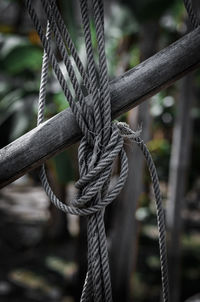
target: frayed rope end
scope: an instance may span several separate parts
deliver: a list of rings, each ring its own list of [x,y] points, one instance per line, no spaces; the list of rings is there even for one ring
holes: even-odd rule
[[[127,123],[123,122],[116,122],[117,126],[120,131],[121,136],[125,138],[134,139],[140,137],[142,131],[142,127],[140,127],[135,131],[133,131]]]

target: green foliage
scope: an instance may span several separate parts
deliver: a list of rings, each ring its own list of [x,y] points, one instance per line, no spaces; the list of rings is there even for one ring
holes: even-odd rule
[[[54,94],[53,99],[54,103],[55,103],[57,108],[57,112],[60,112],[69,107],[69,105],[63,92],[61,91],[59,92]]]
[[[74,178],[74,169],[70,152],[68,150],[56,155],[53,159],[53,163],[55,170],[58,182],[61,184],[65,184],[68,182],[73,180]]]
[[[1,63],[2,68],[8,73],[12,75],[16,75],[27,71],[35,72],[41,68],[42,58],[42,52],[41,48],[38,47],[33,45],[20,45],[18,46],[17,46],[8,53],[3,59]]]
[[[55,271],[65,278],[68,277],[68,278],[72,277],[73,274],[77,272],[77,264],[73,262],[68,262],[60,258],[54,256],[50,256],[46,258],[46,264],[51,270]]]
[[[138,47],[134,45],[130,51],[130,68],[132,68],[139,64],[140,62],[140,56],[139,47]]]
[[[77,23],[77,18],[75,8],[76,7],[74,4],[75,1],[69,1],[61,0],[60,2],[59,0],[60,11],[63,12],[62,14],[65,24],[66,24],[72,38],[76,46],[78,46],[77,42],[77,38],[79,34]]]
[[[157,156],[162,156],[169,153],[170,149],[170,146],[167,140],[163,139],[155,139],[151,141],[148,144],[149,150],[152,152],[156,152],[157,154]]]
[[[95,26],[94,22],[91,22],[90,25],[91,35],[92,43],[94,50],[97,46],[97,42],[96,33]]]
[[[18,101],[21,97],[22,95],[22,91],[20,90],[13,90],[15,91],[8,92],[1,98],[0,107],[0,125],[2,125],[5,121],[11,115],[17,110],[18,110]]]
[[[22,38],[18,36],[13,37],[9,35],[2,35],[2,50],[0,56],[0,61],[1,73],[3,80],[0,86],[0,127],[4,127],[4,124],[11,120],[10,126],[4,134],[11,141],[17,138],[36,125],[36,122],[34,113],[35,101],[38,97],[38,91],[39,87],[37,78],[39,74],[36,72],[41,69],[42,51],[38,46],[31,45],[28,39]]]
[[[179,25],[179,24],[183,22],[183,15],[186,14],[186,10],[184,6],[183,1],[176,0],[175,2],[174,0],[174,4],[171,8],[170,13],[172,18],[173,18],[175,23]]]

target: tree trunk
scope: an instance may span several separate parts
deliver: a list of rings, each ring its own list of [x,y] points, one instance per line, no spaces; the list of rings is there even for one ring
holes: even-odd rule
[[[166,217],[167,215],[167,224],[169,236],[168,248],[169,258],[169,270],[170,284],[171,302],[176,302],[180,301],[180,268],[181,246],[181,236],[182,224],[181,213],[184,206],[184,199],[186,191],[186,180],[189,162],[189,158],[191,147],[192,123],[192,119],[190,114],[193,102],[193,75],[189,75],[181,80],[180,84],[180,94],[177,107],[177,117],[176,117],[173,135],[172,150],[170,162],[169,185],[167,208]]]

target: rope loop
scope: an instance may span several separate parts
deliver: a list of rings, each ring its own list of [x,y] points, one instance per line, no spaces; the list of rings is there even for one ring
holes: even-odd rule
[[[89,148],[85,139],[82,139],[79,150],[82,170],[82,177],[77,181],[76,186],[80,191],[79,193],[80,197],[72,202],[71,201],[72,206],[68,206],[59,200],[52,191],[49,185],[43,167],[40,175],[43,186],[47,194],[56,207],[66,213],[82,216],[90,216],[101,211],[117,197],[124,185],[128,174],[128,162],[124,147],[124,140],[128,139],[136,143],[141,150],[145,158],[152,180],[153,188],[155,197],[157,213],[157,220],[159,235],[159,242],[161,266],[163,293],[163,302],[169,302],[168,273],[166,247],[165,222],[164,213],[156,168],[150,153],[148,149],[140,137],[141,130],[133,131],[128,124],[120,122],[116,123],[112,123],[112,126],[110,142],[104,151],[99,161],[97,160],[91,165],[93,152],[88,152]],[[119,156],[121,169],[117,183],[111,191],[107,192],[103,199],[101,195],[106,182],[108,184],[110,178],[112,165],[117,156]],[[93,147],[96,153],[97,148]],[[98,159],[98,151],[96,157]]]
[[[102,147],[98,143],[94,147],[94,152],[91,151],[91,146],[87,144],[87,140],[83,137],[80,144],[79,151],[79,162],[81,169],[80,174],[82,174],[80,178],[76,183],[75,186],[78,190],[78,198],[70,202],[70,207],[56,197],[48,182],[44,167],[41,168],[40,173],[40,178],[43,186],[47,194],[56,207],[66,213],[82,216],[88,216],[103,210],[108,205],[116,198],[124,186],[128,173],[128,162],[126,154],[123,147],[124,141],[121,131],[117,123],[112,123],[110,140],[108,145],[104,149],[104,153],[97,150]],[[115,185],[111,190],[109,190],[110,180],[113,164],[118,156],[120,160],[120,173]],[[97,203],[93,203],[98,195],[99,198]],[[97,159],[93,163],[93,157]],[[95,141],[99,141],[97,136]],[[103,190],[106,185],[107,190]],[[103,196],[100,195],[103,191]]]
[[[108,144],[106,146],[102,146],[100,142],[100,138],[98,135],[95,137],[95,141],[93,150],[90,150],[90,146],[86,142],[85,138],[82,139],[79,149],[79,157],[81,166],[84,171],[83,175],[81,177],[75,185],[78,190],[81,197],[73,202],[73,205],[79,208],[88,207],[93,203],[93,200],[96,195],[101,194],[102,190],[105,185],[109,186],[113,163],[114,161],[121,151],[123,146],[123,138],[119,135],[119,131],[117,125],[112,124],[111,129],[111,133]],[[109,194],[105,194],[107,195],[102,199],[103,203],[108,198]]]

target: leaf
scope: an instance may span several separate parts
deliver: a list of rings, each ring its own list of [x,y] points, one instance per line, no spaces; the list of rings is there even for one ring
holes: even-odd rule
[[[53,98],[53,100],[57,107],[57,111],[60,112],[69,107],[69,103],[67,101],[65,96],[63,92],[62,91],[60,92],[55,94]]]
[[[15,90],[8,93],[0,100],[0,126],[14,113],[20,110],[21,106],[21,101],[22,93],[20,89],[16,90]]]
[[[27,70],[32,71],[36,71],[40,69],[41,68],[42,60],[42,51],[39,47],[30,45],[24,45],[22,46],[18,46],[11,50],[8,54],[4,59],[1,65],[2,65],[3,69],[9,73],[13,75],[14,75],[18,74]]]
[[[69,278],[73,276],[77,271],[77,264],[73,262],[67,262],[64,260],[60,258],[54,257],[56,256],[48,257],[47,257],[46,261],[46,265],[52,270],[57,272],[62,275],[66,278],[67,277]]]
[[[74,173],[72,159],[69,151],[65,151],[57,155],[53,158],[53,162],[55,167],[56,172],[58,181],[61,184],[65,184],[70,181],[74,179]]]

